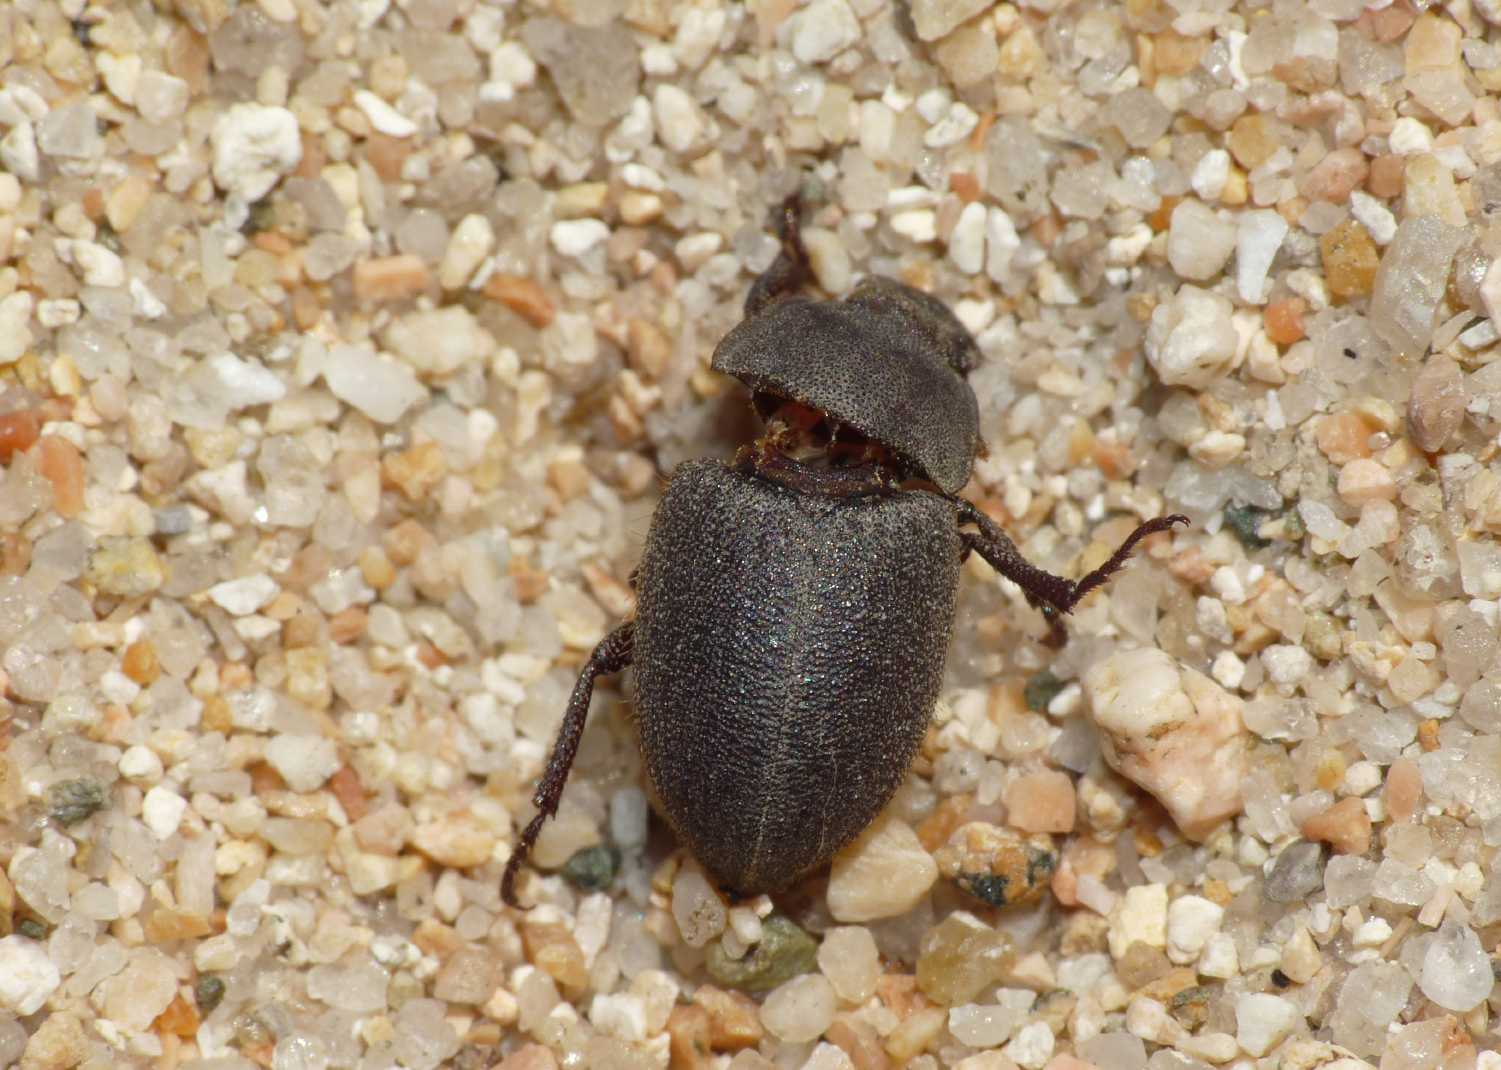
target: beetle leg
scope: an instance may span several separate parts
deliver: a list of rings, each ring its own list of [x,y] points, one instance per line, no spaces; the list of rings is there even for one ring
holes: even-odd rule
[[[607,635],[594,649],[573,688],[559,733],[545,771],[533,796],[538,812],[524,830],[506,866],[501,888],[504,901],[514,907],[519,906],[514,895],[514,883],[521,864],[529,854],[537,839],[543,823],[557,811],[562,791],[578,749],[597,677],[618,673],[631,663],[633,646],[633,622],[625,622]]]
[[[1107,561],[1075,583],[1073,599],[1075,603],[1107,580],[1109,576],[1122,567],[1138,543],[1147,536],[1158,532],[1169,531],[1177,524],[1189,525],[1190,521],[1186,516],[1178,514],[1153,518],[1140,524],[1122,543]]]
[[[1138,543],[1150,534],[1171,529],[1176,523],[1188,524],[1187,517],[1176,515],[1155,518],[1139,525],[1106,562],[1077,581],[1071,581],[1047,572],[1031,564],[998,525],[971,503],[958,499],[959,523],[970,523],[980,529],[978,533],[961,532],[965,551],[977,551],[995,570],[1021,587],[1030,604],[1040,609],[1050,624],[1049,644],[1061,645],[1063,635],[1061,615],[1069,613],[1080,600],[1122,567]]]
[[[778,227],[782,248],[773,264],[753,282],[744,304],[744,315],[749,318],[780,298],[793,294],[811,282],[813,277],[810,259],[801,239],[801,198],[795,192],[784,200]]]

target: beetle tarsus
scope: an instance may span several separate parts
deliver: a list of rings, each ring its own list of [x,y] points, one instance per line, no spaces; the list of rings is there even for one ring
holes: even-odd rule
[[[753,282],[744,304],[744,315],[751,317],[779,299],[794,294],[809,284],[813,278],[811,261],[801,238],[801,196],[795,193],[786,198],[781,206],[778,227],[782,248],[773,264]]]
[[[1121,569],[1139,542],[1148,535],[1169,530],[1176,524],[1189,524],[1188,518],[1177,514],[1148,520],[1137,527],[1122,543],[1107,561],[1078,581],[1070,581],[1042,570],[1029,562],[999,526],[972,503],[958,499],[960,523],[974,524],[980,531],[962,533],[964,551],[975,551],[998,572],[1019,585],[1028,601],[1042,612],[1050,627],[1046,644],[1060,647],[1066,640],[1062,619],[1088,594]]]
[[[1074,604],[1101,584],[1122,567],[1140,541],[1151,534],[1170,530],[1177,524],[1189,525],[1190,521],[1186,516],[1179,514],[1153,518],[1139,525],[1122,543],[1106,562],[1075,583]]]
[[[515,894],[515,880],[521,865],[530,853],[546,820],[555,814],[583,733],[595,683],[599,677],[620,672],[630,664],[633,650],[633,622],[626,622],[609,633],[594,649],[573,688],[558,736],[543,776],[533,796],[538,812],[525,828],[506,866],[501,887],[503,900],[512,907],[519,907]]]

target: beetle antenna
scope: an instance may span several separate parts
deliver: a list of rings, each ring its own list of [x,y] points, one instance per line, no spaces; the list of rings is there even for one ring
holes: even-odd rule
[[[521,865],[531,852],[546,819],[555,815],[582,736],[596,680],[601,676],[620,672],[632,662],[634,624],[628,621],[610,632],[595,648],[583,668],[571,694],[559,733],[543,776],[533,796],[533,803],[539,809],[523,832],[507,864],[502,880],[501,890],[503,899],[508,905],[520,908],[515,896],[515,879]]]
[[[801,238],[802,203],[800,194],[792,193],[782,203],[776,227],[782,248],[772,265],[753,282],[744,306],[744,316],[750,317],[782,298],[793,295],[814,280],[811,261]]]

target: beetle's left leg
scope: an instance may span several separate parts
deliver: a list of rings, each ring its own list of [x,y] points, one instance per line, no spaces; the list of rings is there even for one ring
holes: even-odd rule
[[[966,552],[973,549],[997,571],[1019,585],[1030,603],[1041,610],[1050,623],[1050,643],[1060,644],[1064,637],[1060,615],[1070,612],[1079,601],[1122,567],[1138,543],[1150,534],[1171,529],[1176,523],[1188,524],[1187,517],[1176,515],[1154,518],[1138,526],[1105,563],[1077,581],[1069,581],[1032,565],[998,525],[972,504],[961,499],[957,501],[960,522],[975,525],[980,531],[961,533]]]
[[[782,297],[795,293],[810,283],[813,277],[811,261],[801,238],[801,196],[795,193],[783,200],[778,228],[782,248],[772,265],[753,282],[744,304],[744,315],[748,318]]]
[[[539,811],[524,830],[507,864],[502,881],[502,895],[505,902],[514,907],[519,906],[514,896],[514,883],[521,864],[529,854],[540,833],[543,823],[557,811],[562,791],[575,757],[583,733],[595,683],[599,676],[617,673],[630,665],[633,648],[633,622],[626,622],[607,635],[595,648],[575,684],[547,767],[532,799]]]

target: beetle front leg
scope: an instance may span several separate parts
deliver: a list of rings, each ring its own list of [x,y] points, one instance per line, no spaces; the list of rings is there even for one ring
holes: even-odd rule
[[[1066,637],[1062,625],[1061,616],[1071,611],[1083,597],[1102,584],[1124,565],[1137,544],[1148,535],[1171,529],[1175,524],[1189,524],[1188,517],[1176,514],[1152,519],[1139,525],[1106,562],[1077,581],[1071,581],[1042,570],[1029,562],[999,526],[973,504],[957,499],[960,523],[974,524],[980,531],[961,533],[965,550],[979,553],[997,572],[1018,584],[1030,603],[1041,610],[1050,625],[1049,645],[1060,645]]]
[[[813,277],[811,261],[801,238],[801,196],[795,193],[784,200],[778,225],[782,248],[772,265],[753,282],[744,305],[744,315],[749,318],[780,298],[793,294],[811,282]]]
[[[502,897],[509,906],[518,907],[514,887],[516,875],[535,843],[546,819],[556,814],[563,788],[578,750],[597,677],[618,673],[631,663],[633,647],[633,622],[626,622],[607,635],[594,649],[573,688],[559,733],[545,771],[533,796],[538,812],[524,830],[507,864],[502,881]]]

